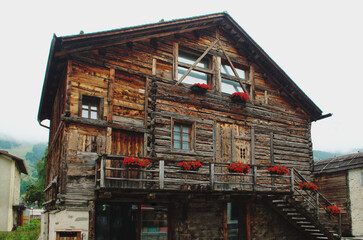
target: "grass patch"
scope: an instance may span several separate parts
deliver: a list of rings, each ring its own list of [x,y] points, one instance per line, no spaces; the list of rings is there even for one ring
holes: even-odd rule
[[[37,240],[39,236],[40,232],[40,221],[38,220],[33,219],[29,222],[31,223],[27,223],[22,227],[18,227],[16,231],[8,232],[0,232],[0,240]]]

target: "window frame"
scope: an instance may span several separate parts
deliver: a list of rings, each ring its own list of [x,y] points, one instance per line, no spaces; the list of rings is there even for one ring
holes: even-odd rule
[[[240,87],[242,91],[240,92],[244,92],[242,86],[241,88],[240,83],[236,76],[234,74],[232,68],[229,64],[229,63],[222,59],[220,68],[221,82],[220,92],[226,94],[231,95],[230,93],[224,92],[223,91],[223,80],[235,82]],[[242,65],[234,62],[233,63],[234,68],[238,71],[239,70],[245,71],[244,72],[244,77],[239,76],[239,78],[245,81],[247,81],[246,76],[248,76],[249,72],[249,71],[248,67]],[[222,70],[223,66],[228,66],[232,71],[232,75],[226,74],[227,73],[222,73]],[[244,86],[246,89],[249,87],[244,84]],[[237,93],[237,90],[236,91]]]
[[[194,52],[190,50],[180,49],[179,47],[178,51],[177,68],[178,75],[177,76],[177,82],[180,78],[179,77],[179,68],[183,68],[187,71],[195,62],[200,56],[201,54]],[[186,77],[181,83],[184,84],[192,85],[193,84],[185,82],[185,81],[192,72],[195,72],[205,74],[207,75],[206,84],[207,84],[211,85],[212,77],[215,73],[211,67],[212,67],[212,58],[208,54],[198,63],[200,63],[204,60],[206,60],[206,68],[201,67],[197,64]],[[180,55],[185,55],[195,57],[195,61],[191,64],[183,62],[180,61]]]
[[[195,131],[195,121],[190,121],[175,119],[172,118],[171,121],[171,151],[174,152],[187,152],[194,153],[195,151],[195,138],[196,140]],[[181,148],[175,148],[174,145],[174,126],[177,124],[183,126],[189,126],[189,149],[183,149],[182,146],[183,141],[182,140],[182,134],[180,135],[181,141],[180,140]]]
[[[79,101],[79,117],[92,120],[100,120],[102,119],[103,111],[103,98],[88,95],[84,94],[80,94]],[[91,118],[90,113],[96,111],[92,111],[91,106],[92,103],[96,103],[97,107],[96,112],[97,119]],[[88,101],[88,108],[86,109],[82,107],[86,104],[84,104],[84,101]],[[83,115],[83,110],[89,111],[88,112],[88,117],[84,116]]]

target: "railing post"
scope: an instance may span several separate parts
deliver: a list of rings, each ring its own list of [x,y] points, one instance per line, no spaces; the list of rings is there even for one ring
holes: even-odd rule
[[[210,184],[212,191],[214,188],[215,176],[215,172],[214,163],[210,163]]]
[[[316,216],[319,221],[319,194],[316,190]]]
[[[291,184],[291,192],[294,193],[294,168],[291,168],[290,173],[291,173],[290,178],[291,176],[290,180]]]
[[[103,188],[105,187],[105,158],[103,155],[101,159],[100,170],[100,187]]]
[[[339,213],[338,218],[338,233],[340,238],[342,234],[342,228],[341,223],[342,225],[342,220],[341,213]]]
[[[164,189],[164,160],[160,160],[159,163],[159,185],[160,189]]]
[[[257,179],[257,166],[253,166],[253,191],[256,191]]]

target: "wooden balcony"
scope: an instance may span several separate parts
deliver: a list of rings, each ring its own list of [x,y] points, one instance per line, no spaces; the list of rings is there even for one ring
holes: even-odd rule
[[[230,192],[261,193],[275,193],[288,194],[292,192],[294,187],[293,171],[291,170],[289,175],[271,175],[268,171],[269,166],[250,165],[251,169],[248,174],[229,173],[227,167],[229,164],[225,163],[209,162],[202,162],[203,166],[199,171],[184,171],[178,165],[179,161],[151,160],[151,164],[145,168],[132,169],[123,165],[124,156],[103,155],[98,159],[96,169],[96,184],[98,189],[123,190],[130,189],[150,191],[171,191]]]

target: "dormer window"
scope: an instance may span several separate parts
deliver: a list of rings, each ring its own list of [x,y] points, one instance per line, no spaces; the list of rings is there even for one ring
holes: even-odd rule
[[[82,98],[81,112],[81,116],[84,118],[95,119],[99,119],[100,113],[100,98],[96,97],[83,95]]]
[[[183,83],[192,84],[199,83],[203,83],[207,84],[208,82],[209,77],[207,73],[203,72],[203,69],[208,69],[209,63],[208,59],[205,56],[188,75],[183,81]],[[180,51],[182,52],[179,52],[178,63],[178,79],[179,79],[186,73],[190,66],[191,66],[195,63],[198,58],[198,56],[188,53],[184,52]]]

